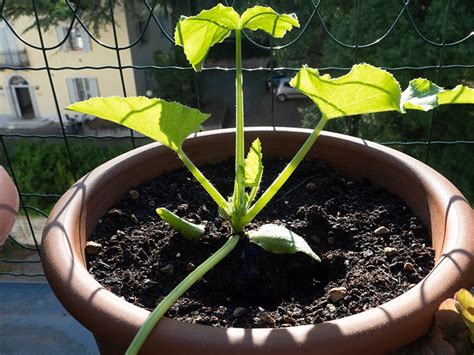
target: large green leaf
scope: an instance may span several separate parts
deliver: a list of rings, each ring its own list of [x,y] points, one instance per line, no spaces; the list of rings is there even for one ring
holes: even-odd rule
[[[298,27],[300,26],[297,18],[295,14],[278,14],[271,7],[255,6],[246,10],[241,16],[239,28],[242,29],[249,29],[253,31],[258,30],[262,30],[277,38],[282,38],[286,32],[290,30],[294,27]]]
[[[180,149],[185,139],[192,133],[198,130],[200,126],[209,116],[209,115],[175,102],[169,102],[155,98],[151,99],[146,97],[129,97],[125,98],[117,97],[110,97],[104,98],[96,97],[70,105],[66,109],[99,117],[122,125],[132,129],[161,143],[176,151]]]
[[[453,89],[444,91],[438,95],[438,105],[447,104],[474,104],[474,89],[463,85],[458,85]]]
[[[244,164],[245,168],[245,185],[248,186],[254,187],[259,186],[263,171],[262,158],[262,151],[260,139],[256,138],[252,144]]]
[[[176,44],[182,46],[185,54],[188,60],[196,71],[200,71],[210,48],[217,43],[220,43],[231,34],[231,31],[237,29],[239,24],[239,14],[231,7],[227,7],[221,4],[219,4],[208,10],[201,11],[198,15],[190,17],[182,17],[176,27],[174,36]]]
[[[367,64],[359,64],[352,67],[351,71],[347,75],[332,79],[329,74],[324,75],[320,75],[318,70],[304,66],[291,81],[290,85],[296,88],[305,94],[313,100],[322,112],[328,119],[351,115],[387,111],[399,111],[399,106],[401,94],[401,90],[398,83],[391,74],[386,71]]]
[[[266,251],[278,254],[293,254],[298,252],[302,252],[319,262],[322,260],[315,254],[311,248],[302,237],[282,226],[274,224],[267,224],[262,226],[257,230],[250,231],[248,234],[250,242],[254,243],[262,247]]]

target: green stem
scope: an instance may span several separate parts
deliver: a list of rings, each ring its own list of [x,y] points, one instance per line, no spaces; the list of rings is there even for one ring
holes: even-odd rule
[[[236,29],[236,98],[236,153],[235,164],[236,184],[235,188],[236,190],[234,196],[236,197],[234,203],[236,207],[235,210],[241,212],[244,207],[244,198],[245,194],[244,177],[244,125],[243,102],[243,88],[242,65],[241,31]]]
[[[316,127],[297,153],[280,174],[254,204],[243,219],[244,225],[248,224],[267,204],[278,191],[291,175],[312,147],[328,120],[325,116],[322,116]]]
[[[180,148],[177,152],[178,155],[184,164],[197,180],[199,182],[218,205],[220,207],[225,211],[227,211],[228,207],[227,201],[224,198],[217,190],[206,178],[201,172]]]
[[[138,332],[127,350],[126,355],[134,355],[138,353],[149,335],[159,320],[174,303],[196,282],[201,278],[235,248],[240,238],[238,234],[233,234],[222,247],[201,264],[182,281],[163,299],[149,316]]]

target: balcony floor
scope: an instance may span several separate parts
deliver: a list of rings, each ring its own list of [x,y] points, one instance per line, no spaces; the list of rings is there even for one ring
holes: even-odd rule
[[[56,298],[48,284],[44,283],[28,283],[0,282],[0,354],[99,354],[92,334],[69,315]]]

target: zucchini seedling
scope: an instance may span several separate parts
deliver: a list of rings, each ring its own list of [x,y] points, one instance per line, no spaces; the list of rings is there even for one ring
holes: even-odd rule
[[[192,133],[197,131],[209,115],[175,102],[170,102],[157,98],[135,97],[97,97],[70,105],[68,109],[102,118],[123,125],[157,141],[173,150],[217,205],[220,216],[230,223],[231,234],[223,246],[193,271],[162,300],[145,322],[130,345],[127,354],[136,354],[158,321],[180,296],[235,248],[240,238],[244,237],[267,251],[280,254],[302,252],[319,263],[320,259],[303,238],[281,225],[270,224],[261,226],[258,230],[247,231],[246,227],[269,202],[291,175],[309,151],[328,121],[339,117],[386,111],[397,111],[404,114],[407,109],[427,111],[442,104],[457,103],[474,103],[474,90],[461,85],[452,90],[446,90],[425,79],[414,79],[403,93],[399,84],[390,73],[367,64],[355,65],[347,75],[332,79],[329,75],[320,75],[318,71],[304,66],[291,81],[291,85],[301,91],[313,100],[322,113],[322,117],[306,141],[280,174],[262,194],[258,195],[263,172],[261,142],[257,138],[252,144],[246,158],[244,150],[244,116],[242,62],[242,33],[246,30],[254,31],[261,30],[274,37],[281,38],[294,27],[300,27],[296,14],[279,14],[269,7],[257,6],[248,9],[240,16],[233,8],[220,4],[195,16],[181,18],[177,24],[174,36],[176,44],[183,47],[187,59],[196,71],[200,71],[211,46],[222,42],[234,32],[235,36],[236,133],[235,144],[235,179],[233,195],[224,197],[190,160],[182,148],[184,140]],[[156,212],[184,236],[193,240],[199,239],[205,228],[184,220],[162,207]]]

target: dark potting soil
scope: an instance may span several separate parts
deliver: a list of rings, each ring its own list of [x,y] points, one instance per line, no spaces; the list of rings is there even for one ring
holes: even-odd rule
[[[379,305],[400,295],[422,279],[433,267],[434,254],[426,231],[417,216],[397,197],[365,180],[349,181],[322,163],[313,161],[304,161],[282,189],[249,227],[254,228],[264,223],[282,224],[305,239],[322,260],[320,265],[304,254],[280,255],[268,253],[243,239],[226,258],[194,285],[167,311],[167,316],[179,320],[223,327],[284,327],[322,322],[354,314]],[[133,189],[102,218],[90,239],[102,245],[97,254],[89,255],[89,270],[103,286],[132,303],[150,310],[197,266],[205,260],[223,244],[229,235],[229,225],[218,217],[215,204],[186,170],[182,169],[164,175]],[[195,242],[185,239],[160,219],[155,212],[156,207],[165,207],[183,217],[206,225],[206,232],[201,241]],[[233,188],[234,164],[229,162],[203,167],[202,171],[215,185],[224,196],[230,195]],[[265,159],[262,188],[266,187],[287,163],[276,159]]]

